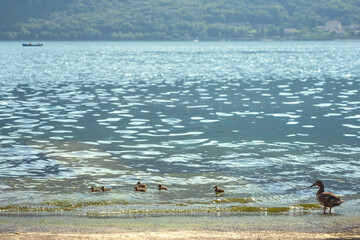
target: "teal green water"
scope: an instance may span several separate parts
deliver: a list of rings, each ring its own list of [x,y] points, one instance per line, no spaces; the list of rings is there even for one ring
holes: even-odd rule
[[[19,42],[0,42],[0,49],[0,117],[0,191],[0,211],[2,215],[17,214],[83,216],[133,216],[151,214],[219,214],[229,213],[266,215],[275,214],[294,216],[321,213],[322,209],[316,205],[315,190],[307,188],[317,179],[323,180],[327,190],[345,196],[346,203],[334,210],[338,214],[353,214],[359,210],[360,102],[359,94],[360,74],[360,42],[339,41],[331,42],[45,42],[42,48],[23,48]],[[138,180],[148,185],[148,192],[135,192],[133,188]],[[90,186],[113,188],[110,193],[90,193]],[[225,189],[225,194],[215,194],[212,189],[215,184]],[[168,186],[169,191],[157,191],[157,184]]]

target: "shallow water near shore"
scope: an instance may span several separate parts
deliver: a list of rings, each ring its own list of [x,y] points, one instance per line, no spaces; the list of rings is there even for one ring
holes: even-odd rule
[[[35,216],[100,217],[134,217],[150,215],[168,215],[225,214],[243,216],[250,213],[254,216],[279,215],[286,217],[316,215],[322,211],[315,198],[316,189],[307,188],[317,179],[324,180],[326,190],[345,196],[346,203],[334,210],[338,215],[352,215],[359,210],[360,198],[360,146],[360,93],[360,42],[338,41],[334,42],[89,42],[46,42],[42,48],[22,48],[18,42],[0,42],[1,65],[6,67],[0,69],[0,148],[0,215],[5,216],[27,214]],[[138,181],[148,184],[148,192],[136,192],[132,189]],[[90,193],[90,186],[112,188],[112,192]],[[215,185],[225,188],[225,194],[215,194],[211,188]],[[169,191],[157,191],[157,184],[168,186]]]

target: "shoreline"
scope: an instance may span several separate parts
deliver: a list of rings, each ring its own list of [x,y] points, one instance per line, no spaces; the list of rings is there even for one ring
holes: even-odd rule
[[[68,239],[146,239],[150,240],[161,239],[265,239],[269,240],[276,239],[287,239],[291,240],[302,239],[360,239],[360,229],[358,228],[352,231],[337,233],[307,233],[297,232],[275,231],[196,231],[135,231],[131,232],[95,234],[77,233],[64,233],[60,234],[48,232],[47,233],[39,232],[17,233],[0,234],[0,239]]]
[[[0,239],[152,239],[271,239],[360,239],[360,216],[335,214],[331,215],[316,214],[303,216],[282,216],[274,215],[266,216],[252,215],[216,216],[212,215],[192,216],[136,216],[125,218],[114,217],[110,218],[93,218],[77,216],[47,216],[33,215],[21,216],[17,215],[9,216],[0,214]]]
[[[92,42],[99,43],[97,42],[112,43],[130,43],[128,42],[135,43],[151,43],[162,42],[174,43],[178,42],[182,43],[191,42],[198,43],[200,42],[205,43],[210,42],[208,43],[215,42],[326,42],[349,41],[360,41],[360,37],[358,38],[348,38],[318,39],[315,38],[311,39],[273,39],[269,38],[257,39],[252,39],[230,40],[225,40],[221,39],[213,40],[203,40],[199,41],[187,40],[48,40],[44,39],[32,40],[21,39],[17,40],[0,40],[0,42],[19,43],[28,43],[32,42],[36,43],[69,42],[67,43],[76,42],[80,43],[83,42]]]

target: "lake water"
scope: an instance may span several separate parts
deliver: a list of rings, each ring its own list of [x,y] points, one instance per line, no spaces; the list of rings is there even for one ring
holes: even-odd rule
[[[346,203],[335,209],[336,213],[346,214],[359,210],[360,192],[360,41],[338,41],[334,42],[45,42],[43,47],[22,47],[20,42],[0,42],[0,147],[0,213],[63,214],[75,216],[135,216],[143,214],[207,214],[213,212],[220,214],[309,214],[321,213],[322,209],[316,206],[315,189],[307,188],[317,179],[324,180],[326,190],[345,196]],[[133,188],[138,181],[148,184],[148,192],[135,192]],[[90,186],[112,188],[112,192],[90,193]],[[225,189],[225,194],[215,194],[212,189],[216,184]],[[169,191],[157,191],[158,183],[168,187]]]

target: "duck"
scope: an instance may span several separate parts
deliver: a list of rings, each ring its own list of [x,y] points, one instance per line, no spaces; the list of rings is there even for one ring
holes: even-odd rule
[[[111,191],[113,190],[109,188],[105,188],[103,185],[101,188],[102,193],[103,192],[107,191]]]
[[[101,192],[101,190],[99,189],[97,189],[93,187],[90,188],[91,192]]]
[[[168,190],[168,188],[164,186],[163,187],[160,183],[158,186],[158,190]]]
[[[213,186],[215,187],[213,188],[216,193],[220,193],[225,192],[225,190],[220,188],[216,185],[217,186]]]
[[[142,188],[147,188],[146,184],[142,184],[141,182],[137,182],[137,187]]]
[[[145,188],[141,188],[137,186],[134,187],[135,191],[147,192],[146,191],[146,189]]]
[[[327,207],[331,208],[329,210],[330,215],[332,213],[331,211],[333,207],[338,206],[339,206],[346,201],[342,200],[341,199],[342,196],[338,196],[333,193],[324,191],[324,185],[321,180],[317,180],[314,184],[309,187],[318,186],[319,188],[319,189],[316,194],[316,197],[320,204],[324,206],[324,214],[326,213],[326,209]]]

